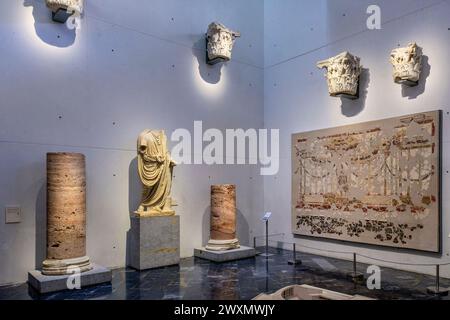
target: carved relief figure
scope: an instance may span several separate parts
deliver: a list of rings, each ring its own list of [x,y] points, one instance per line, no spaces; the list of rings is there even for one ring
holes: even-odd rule
[[[214,22],[209,25],[206,37],[207,37],[207,61],[209,64],[213,64],[224,61],[229,61],[231,58],[232,51],[235,39],[240,36],[240,33],[231,30],[227,28],[223,25],[216,22]]]
[[[422,68],[422,51],[420,47],[418,47],[416,43],[410,43],[407,47],[399,48],[392,50],[390,60],[393,66],[393,78],[396,83],[404,84],[409,86],[413,86],[417,85],[419,81]]]
[[[171,158],[169,151],[167,149],[167,138],[163,130],[144,130],[139,136],[137,143],[138,163],[138,171],[143,187],[141,203],[136,213],[139,215],[174,215],[175,211],[172,208],[171,189],[173,168],[176,164]]]
[[[347,97],[353,99],[358,98],[358,94],[359,80],[362,69],[360,62],[360,58],[347,52],[344,52],[336,56],[323,61],[318,62],[317,65],[320,68],[326,68],[327,70],[326,77],[328,82],[329,94],[334,97],[339,96]]]

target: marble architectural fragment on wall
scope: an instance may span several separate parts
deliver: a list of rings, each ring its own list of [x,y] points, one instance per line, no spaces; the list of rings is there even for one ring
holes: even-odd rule
[[[56,12],[61,9],[64,10],[72,10],[72,11],[80,14],[83,12],[84,6],[84,1],[82,0],[46,0],[46,6],[52,10],[52,12]]]
[[[393,78],[396,83],[404,84],[409,86],[413,86],[417,85],[419,81],[422,68],[422,51],[420,47],[418,47],[416,43],[410,43],[407,47],[397,48],[391,51],[390,60],[393,66]]]
[[[206,247],[207,250],[220,251],[239,248],[240,247],[238,239],[236,237],[236,185],[224,184],[226,185],[211,185],[211,206],[210,229],[210,239]]]
[[[356,295],[349,295],[334,291],[324,289],[308,285],[293,285],[280,289],[272,294],[268,294],[264,293],[257,296],[252,300],[375,300],[364,296]]]
[[[67,21],[68,17],[75,15],[79,16],[83,13],[84,7],[84,0],[45,0],[47,7],[52,10],[52,16],[54,21],[63,23]]]
[[[47,258],[43,263],[43,274],[50,275],[57,275],[70,274],[75,267],[82,271],[86,271],[92,268],[89,261],[89,257],[86,256],[86,191],[85,158],[83,154],[71,153],[47,153]]]
[[[340,97],[340,96],[354,99],[358,98],[359,81],[362,68],[360,64],[360,58],[351,54],[348,52],[343,52],[343,53],[317,63],[317,67],[326,69],[327,71],[326,76],[328,84],[329,94],[334,97]]]
[[[208,30],[206,35],[207,49],[207,64],[215,64],[220,62],[229,61],[231,57],[234,44],[236,38],[240,37],[240,33],[231,30],[226,27],[220,23],[214,22],[209,25]]]
[[[138,165],[138,172],[143,187],[142,196],[139,208],[135,213],[140,216],[161,216],[174,215],[175,211],[172,208],[173,202],[171,196],[172,176],[173,168],[176,164],[172,159],[167,148],[167,138],[163,130],[152,130],[146,129],[139,135],[137,143]]]

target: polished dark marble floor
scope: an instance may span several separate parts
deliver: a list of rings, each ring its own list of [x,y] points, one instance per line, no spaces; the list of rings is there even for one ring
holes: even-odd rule
[[[266,259],[260,256],[254,258],[219,264],[196,258],[182,259],[180,265],[139,272],[132,269],[117,269],[113,271],[113,279],[112,284],[102,285],[79,290],[62,292],[39,296],[29,289],[27,283],[13,286],[0,287],[0,299],[43,299],[47,300],[76,299],[185,299],[222,299],[226,300],[251,299],[263,292],[271,293],[283,287],[294,284],[307,284],[348,294],[359,294],[378,299],[437,299],[426,293],[426,287],[434,285],[434,278],[430,276],[383,268],[381,273],[382,285],[381,290],[368,290],[365,283],[356,285],[345,276],[352,268],[352,262],[306,254],[297,254],[303,263],[296,266],[287,265],[287,261],[291,258],[291,251],[272,249],[273,256]],[[358,271],[363,273],[368,269],[366,265],[358,264]],[[450,280],[441,279],[441,286],[450,287]]]

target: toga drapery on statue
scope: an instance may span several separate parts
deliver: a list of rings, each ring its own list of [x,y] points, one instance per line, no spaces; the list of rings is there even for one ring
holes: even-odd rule
[[[167,148],[167,139],[163,130],[150,130],[146,129],[140,134],[137,142],[138,164],[138,170],[141,181],[143,185],[143,189],[141,202],[136,214],[145,216],[148,215],[173,215],[176,213],[172,208],[171,189],[173,168],[176,164],[171,158]]]

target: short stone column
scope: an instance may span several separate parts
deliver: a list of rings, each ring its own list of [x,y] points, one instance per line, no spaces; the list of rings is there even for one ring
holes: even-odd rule
[[[75,269],[82,272],[92,269],[89,259],[86,255],[86,191],[85,158],[83,154],[71,153],[47,153],[47,258],[43,263],[42,273],[46,275],[63,275],[72,273]]]
[[[225,184],[223,185],[211,185],[211,203],[210,238],[206,247],[207,250],[220,251],[240,248],[238,239],[236,237],[236,185]]]

